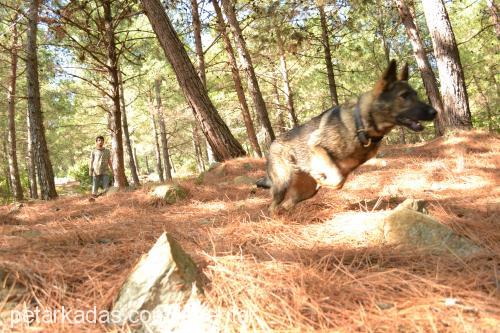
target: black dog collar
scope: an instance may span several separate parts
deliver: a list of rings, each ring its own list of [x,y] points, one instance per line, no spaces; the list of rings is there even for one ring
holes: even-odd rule
[[[383,136],[379,137],[370,137],[367,133],[362,121],[361,117],[361,113],[359,105],[359,102],[355,105],[354,116],[356,131],[357,136],[361,143],[364,147],[368,147],[379,142],[383,139]]]

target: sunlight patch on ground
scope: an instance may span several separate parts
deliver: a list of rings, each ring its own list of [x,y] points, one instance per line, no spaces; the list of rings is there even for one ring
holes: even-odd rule
[[[386,213],[382,212],[371,213],[365,212],[349,212],[336,215],[335,217],[319,225],[311,225],[302,229],[303,236],[314,241],[314,243],[321,243],[327,245],[331,245],[340,242],[348,242],[351,246],[358,245],[362,245],[366,240],[367,235],[375,233],[380,227],[380,225],[376,223],[366,223]]]
[[[203,209],[207,211],[215,212],[227,209],[228,206],[228,202],[220,201],[212,201],[208,202],[196,202],[195,205],[198,209],[199,208]]]
[[[368,165],[382,168],[388,165],[388,163],[385,159],[377,158],[373,158],[365,162],[365,165]]]
[[[470,175],[471,176],[464,176],[458,177],[461,179],[456,179],[443,182],[434,182],[430,185],[432,190],[475,190],[492,185],[490,181],[482,177]]]
[[[201,202],[199,201],[194,204],[197,208],[205,210],[207,212],[217,212],[231,209],[235,207],[253,207],[257,205],[261,205],[266,202],[266,198],[249,198],[243,200],[223,201],[219,201]]]
[[[394,184],[397,184],[396,188],[403,189],[407,189],[412,190],[429,188],[429,182],[426,177],[420,174],[416,173],[406,173],[403,175],[394,178]],[[387,187],[384,187],[384,191],[381,192],[385,195],[391,195],[396,194],[392,188],[392,184]]]

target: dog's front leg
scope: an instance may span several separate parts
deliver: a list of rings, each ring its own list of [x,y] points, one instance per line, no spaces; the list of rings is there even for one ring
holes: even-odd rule
[[[320,186],[330,187],[335,189],[339,189],[343,187],[346,178],[336,164],[332,160],[326,149],[320,146],[312,146],[311,167],[311,176],[317,181]]]

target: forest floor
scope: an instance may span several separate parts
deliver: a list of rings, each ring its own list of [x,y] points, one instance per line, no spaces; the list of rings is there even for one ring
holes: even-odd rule
[[[67,195],[50,202],[35,201],[0,207],[0,303],[0,312],[4,311],[3,324],[0,314],[0,331],[93,332],[121,332],[127,329],[90,324],[33,322],[30,327],[9,323],[8,310],[14,306],[37,306],[44,309],[109,309],[129,271],[164,231],[170,233],[196,261],[206,277],[205,302],[213,312],[213,321],[221,331],[231,332],[266,331],[306,332],[310,331],[365,332],[500,332],[500,137],[480,132],[466,132],[420,144],[387,146],[374,158],[351,174],[342,191],[322,189],[314,198],[298,205],[292,212],[271,218],[266,210],[271,200],[268,191],[233,181],[243,175],[256,179],[264,175],[265,160],[246,158],[225,162],[221,172],[208,172],[201,183],[194,178],[177,181],[189,191],[188,197],[172,205],[152,206],[148,191],[152,185],[148,184],[134,191],[109,194],[91,202],[83,195]],[[435,254],[427,251],[386,246],[369,246],[361,239],[355,242],[338,237],[329,222],[339,214],[391,209],[408,197],[427,200],[431,216],[482,247],[484,251],[470,257],[462,258],[452,254]]]

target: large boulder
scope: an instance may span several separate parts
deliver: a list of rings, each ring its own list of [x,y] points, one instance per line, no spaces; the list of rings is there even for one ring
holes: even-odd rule
[[[426,213],[425,202],[418,200],[408,199],[393,210],[389,211],[358,213],[350,213],[339,215],[329,222],[331,231],[335,233],[335,238],[368,246],[388,245],[409,248],[424,248],[436,252],[451,252],[459,256],[468,256],[480,252],[481,248],[468,239],[457,234],[449,227],[438,222]]]
[[[122,325],[127,323],[132,326],[135,332],[215,332],[212,315],[208,308],[202,304],[201,298],[202,292],[199,270],[192,259],[170,235],[163,233],[149,252],[142,257],[129,276],[122,287],[113,308],[114,323]]]
[[[249,177],[245,175],[241,175],[234,178],[234,184],[239,185],[255,185],[256,181],[256,179]]]
[[[187,197],[188,193],[187,189],[177,184],[165,184],[154,187],[150,193],[154,200],[154,204],[172,204]]]

